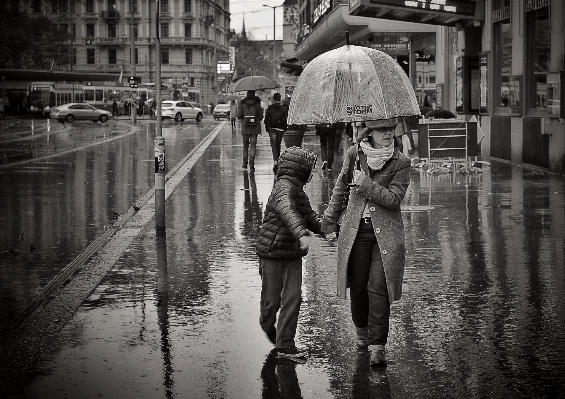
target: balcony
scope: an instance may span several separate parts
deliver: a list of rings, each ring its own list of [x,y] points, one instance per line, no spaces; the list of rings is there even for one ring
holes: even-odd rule
[[[106,11],[102,11],[100,15],[102,19],[106,20],[107,21],[115,21],[120,20],[120,13],[116,10],[110,10]]]
[[[107,46],[123,46],[130,43],[126,38],[121,37],[118,37],[114,38],[105,38],[91,39],[94,40],[94,45]]]
[[[191,37],[170,37],[168,38],[161,38],[161,44],[166,45],[190,45],[207,47],[208,46],[213,46],[213,42],[205,38]],[[155,40],[153,38],[152,42]]]

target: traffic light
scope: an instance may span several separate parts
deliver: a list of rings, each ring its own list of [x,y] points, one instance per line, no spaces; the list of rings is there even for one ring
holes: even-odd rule
[[[129,84],[131,88],[137,88],[138,86],[141,82],[141,77],[137,76],[129,76],[128,79]]]

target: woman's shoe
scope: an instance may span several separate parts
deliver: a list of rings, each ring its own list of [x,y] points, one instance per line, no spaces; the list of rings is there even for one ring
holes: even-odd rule
[[[370,365],[373,366],[378,366],[383,367],[387,365],[387,363],[385,355],[385,350],[384,345],[371,345],[369,346],[370,354]]]
[[[361,349],[363,348],[367,348],[369,339],[368,340],[369,329],[367,325],[366,327],[359,328],[361,327],[356,327],[356,336],[357,338],[356,343],[357,347]]]

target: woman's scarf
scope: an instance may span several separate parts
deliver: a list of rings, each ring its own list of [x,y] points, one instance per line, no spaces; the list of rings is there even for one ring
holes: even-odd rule
[[[380,170],[383,166],[392,156],[394,152],[394,142],[387,147],[380,148],[376,149],[372,147],[369,143],[365,141],[361,141],[360,145],[362,150],[366,156],[368,165],[372,170]]]

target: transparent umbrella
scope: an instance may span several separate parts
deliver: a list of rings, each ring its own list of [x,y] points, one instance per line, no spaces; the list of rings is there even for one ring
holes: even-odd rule
[[[291,99],[288,120],[288,124],[312,124],[379,120],[420,114],[419,107],[411,84],[406,74],[398,63],[386,53],[365,47],[347,45],[337,49],[329,51],[313,59],[305,68],[299,78]]]

